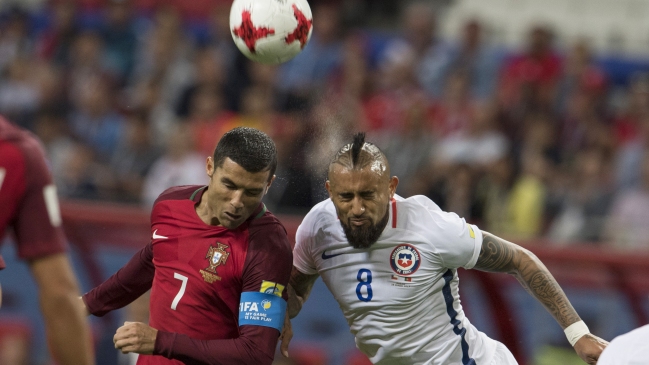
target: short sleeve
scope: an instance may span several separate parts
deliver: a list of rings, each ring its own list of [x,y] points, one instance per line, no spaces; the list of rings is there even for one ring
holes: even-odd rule
[[[44,153],[39,143],[35,140],[26,142],[23,150],[26,169],[25,181],[26,185],[25,194],[19,205],[14,226],[19,256],[24,259],[32,259],[66,251],[67,247],[61,226],[61,215],[56,188],[53,183],[45,158]]]
[[[466,269],[470,269],[474,267],[479,256],[482,244],[482,232],[474,225],[468,224],[465,220],[454,213],[442,211],[431,201],[426,198],[431,204],[422,204],[428,211],[433,224],[428,224],[424,222],[429,230],[429,238],[434,246],[441,259],[444,266],[453,269],[461,267]]]
[[[273,217],[263,217],[258,219],[267,221],[256,226],[251,232],[248,253],[243,273],[243,292],[263,292],[278,295],[287,300],[287,293],[285,289],[288,284],[292,267],[292,255],[291,248],[285,228]]]
[[[295,247],[293,253],[293,264],[301,273],[308,275],[313,275],[318,274],[313,257],[310,253],[312,249],[314,237],[313,232],[313,224],[311,221],[310,216],[307,216],[297,229]]]

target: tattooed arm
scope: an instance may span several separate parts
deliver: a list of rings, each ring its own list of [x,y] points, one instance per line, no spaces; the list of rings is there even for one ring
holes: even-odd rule
[[[293,266],[287,290],[288,290],[287,315],[285,317],[285,321],[280,338],[281,342],[280,350],[285,357],[288,357],[288,347],[293,335],[290,319],[296,317],[302,308],[303,304],[308,298],[315,282],[319,275],[308,275],[301,272],[294,266]]]
[[[483,231],[483,241],[480,255],[474,268],[483,271],[508,273],[514,276],[528,292],[536,298],[550,313],[564,329],[572,324],[581,320],[565,294],[552,275],[541,261],[530,251],[510,242]],[[594,335],[588,334],[579,339],[574,347],[576,351],[585,362],[594,365],[602,351],[608,343]]]
[[[301,272],[294,266],[292,270],[288,288],[288,296],[289,298],[287,307],[289,316],[291,319],[297,316],[304,303],[308,298],[315,282],[319,275],[308,275]]]

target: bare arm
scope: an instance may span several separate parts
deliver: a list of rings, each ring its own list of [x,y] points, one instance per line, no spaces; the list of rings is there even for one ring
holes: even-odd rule
[[[287,311],[282,332],[280,337],[281,343],[280,350],[285,357],[288,357],[288,348],[293,335],[292,328],[290,320],[298,315],[301,310],[304,303],[308,298],[315,282],[319,276],[318,274],[308,275],[301,272],[294,266],[293,266],[287,290],[288,292]]]
[[[83,310],[78,304],[79,288],[68,258],[65,254],[56,254],[28,262],[39,289],[40,305],[44,318],[48,341],[56,362],[62,365],[85,365],[94,364],[93,354],[90,331]]]
[[[502,272],[512,274],[530,294],[537,298],[564,329],[573,323],[580,321],[580,317],[570,303],[560,286],[542,262],[530,251],[510,242],[495,236],[487,232],[483,232],[483,243],[479,258],[474,268],[479,270],[491,272]]]
[[[296,317],[300,311],[304,303],[308,298],[315,282],[320,275],[308,275],[301,272],[294,266],[293,266],[289,282],[288,291],[288,297],[287,310],[290,318]]]
[[[513,275],[529,293],[537,299],[550,313],[563,329],[581,320],[565,294],[545,265],[530,251],[515,244],[483,231],[483,241],[480,254],[474,269],[491,272],[503,272]],[[575,345],[575,349],[582,359],[590,364],[595,364],[599,354],[608,343],[595,336],[589,334],[582,337]]]

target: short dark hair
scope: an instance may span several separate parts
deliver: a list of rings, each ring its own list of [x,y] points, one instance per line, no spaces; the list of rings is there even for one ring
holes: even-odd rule
[[[213,156],[215,167],[222,167],[225,158],[229,158],[249,172],[254,173],[267,170],[270,172],[269,179],[274,175],[277,164],[277,153],[275,145],[272,139],[265,133],[256,129],[247,127],[237,127],[224,134],[216,146]]]
[[[387,174],[389,177],[389,164],[386,157],[379,147],[372,143],[365,141],[365,133],[360,132],[354,135],[352,143],[344,145],[336,154],[330,164],[330,169],[333,164],[339,164],[350,169],[361,169],[366,167],[376,161],[380,161],[386,169]]]

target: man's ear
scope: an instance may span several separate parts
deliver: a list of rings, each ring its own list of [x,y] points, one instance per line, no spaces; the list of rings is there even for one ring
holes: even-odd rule
[[[213,176],[215,168],[214,163],[212,156],[208,156],[206,160],[206,171],[207,175],[211,178]]]
[[[265,188],[263,196],[264,195],[266,195],[270,187],[274,181],[276,177],[274,174],[268,182]]]
[[[389,188],[390,192],[390,198],[393,198],[396,192],[397,187],[399,182],[399,180],[397,176],[392,176],[390,180]]]
[[[325,187],[328,193],[330,198],[332,197],[332,194],[330,185],[330,181],[328,180],[326,180],[325,183]]]

